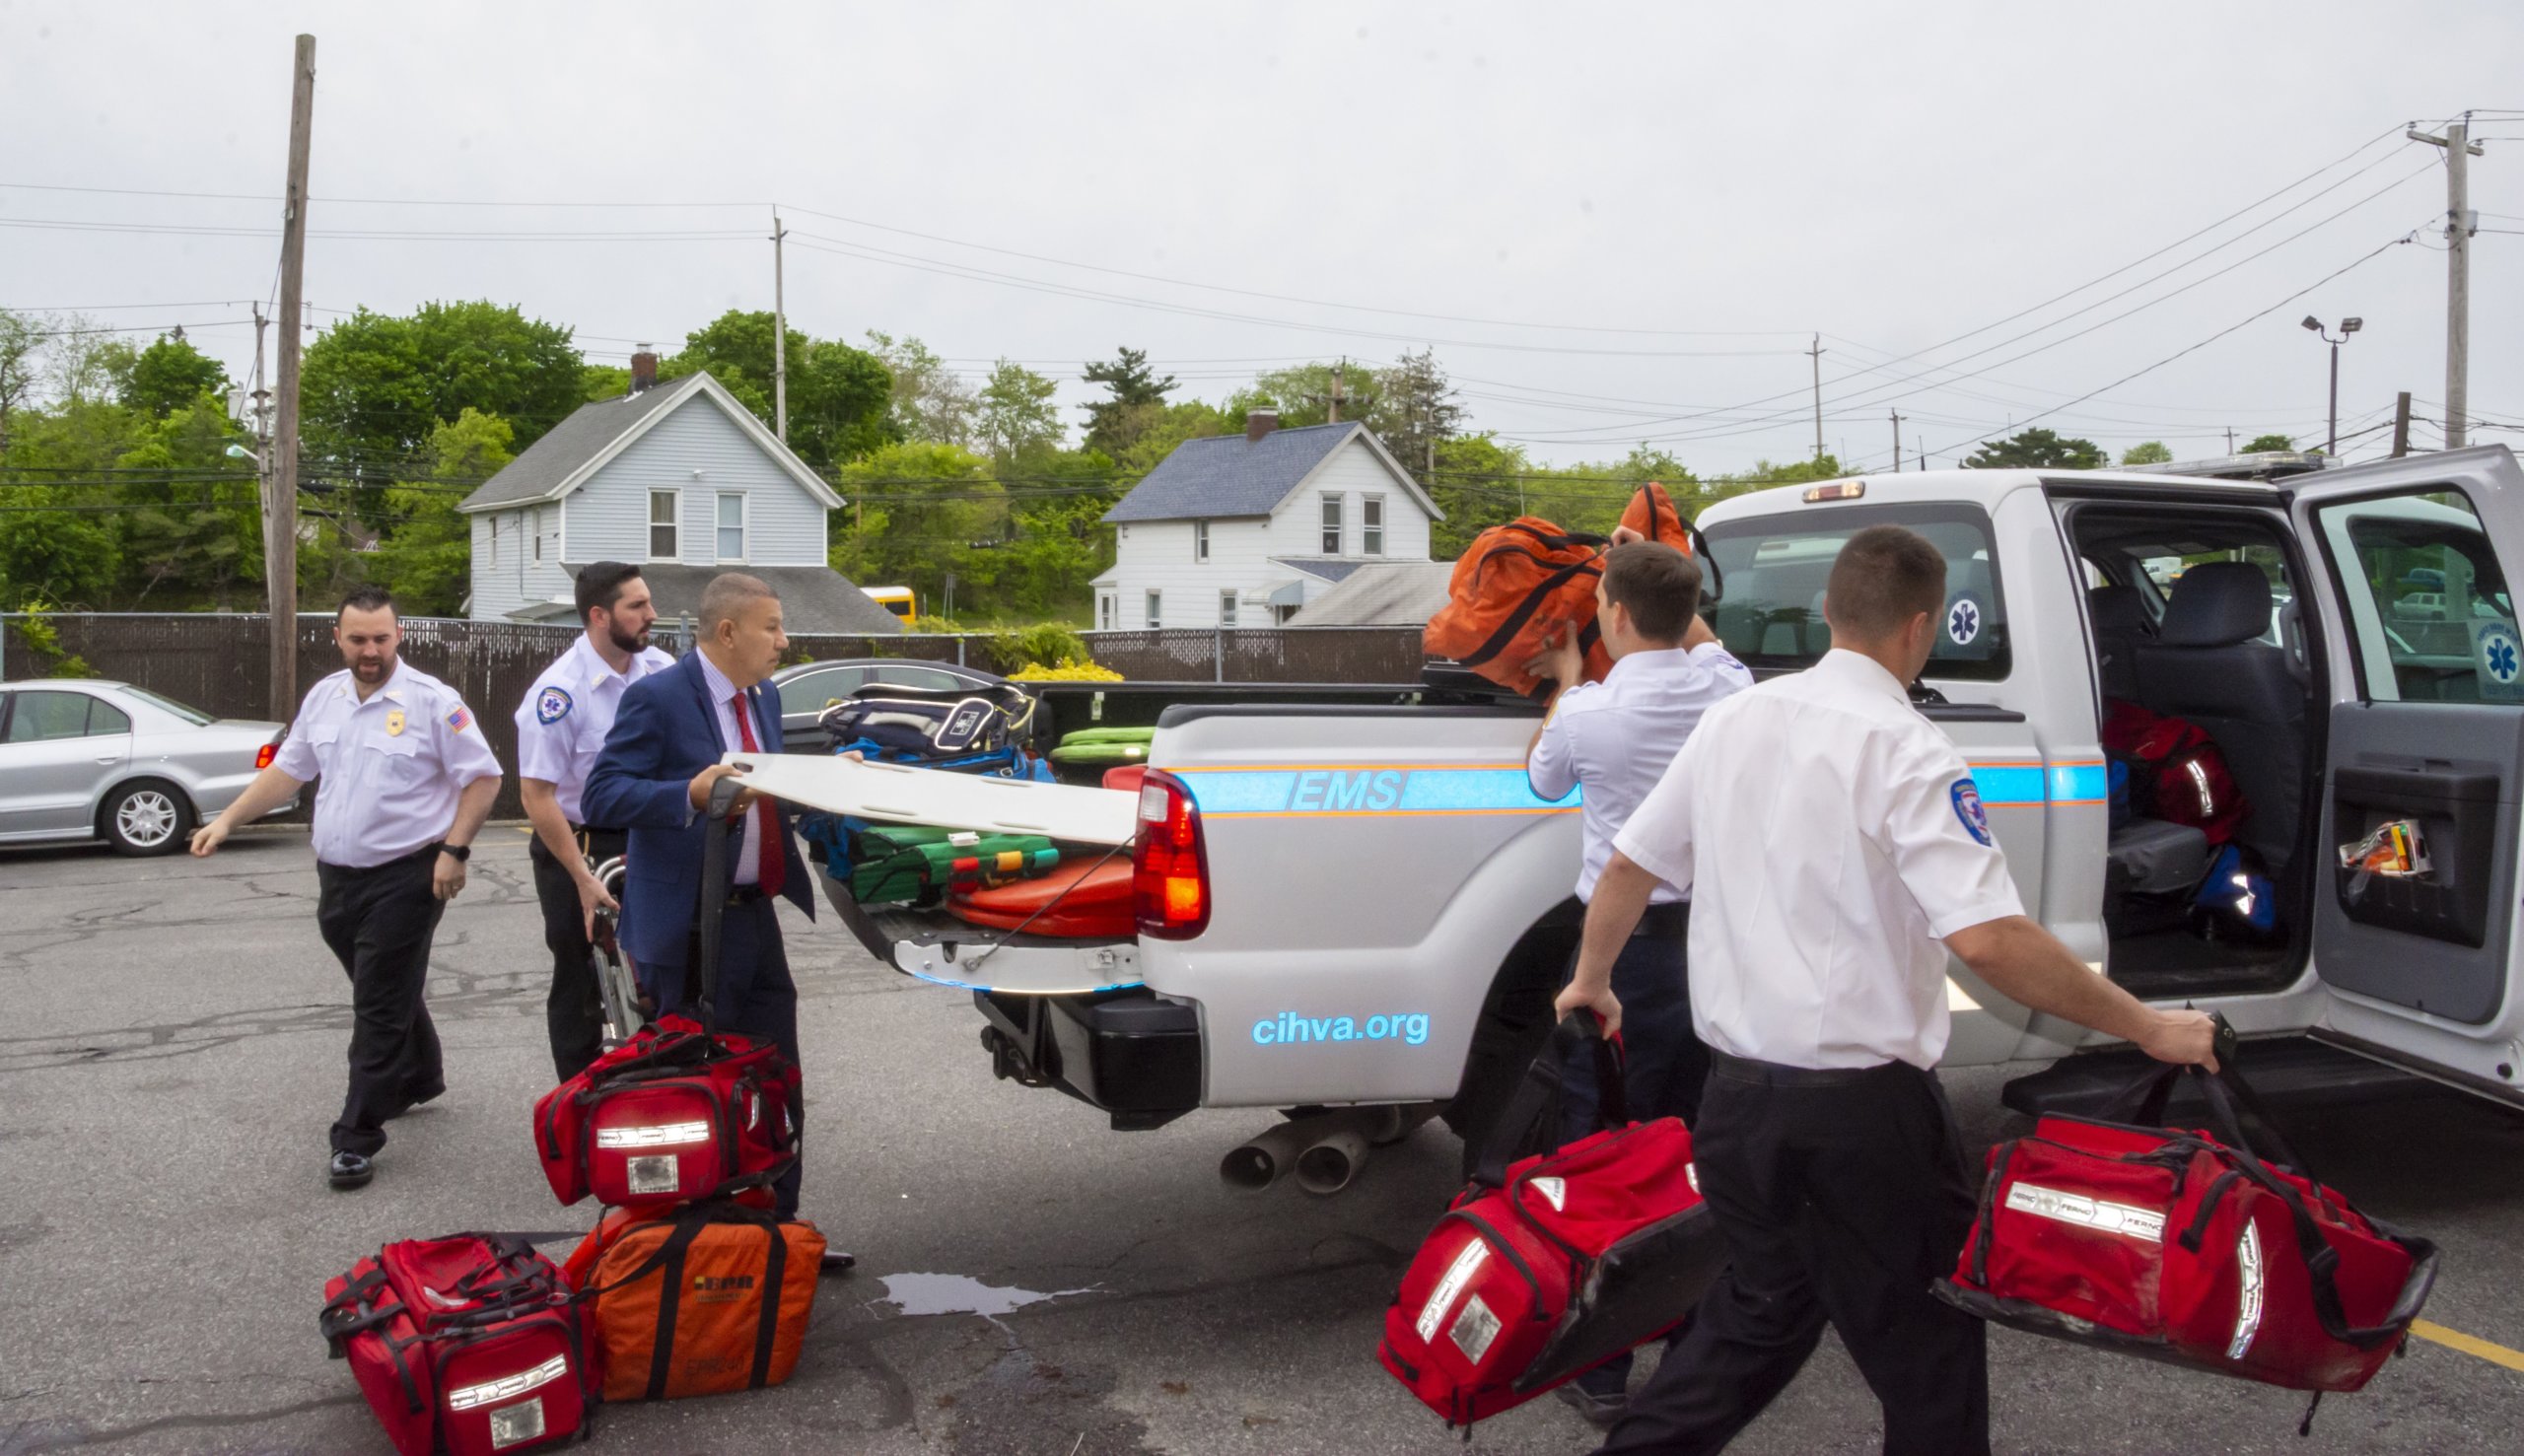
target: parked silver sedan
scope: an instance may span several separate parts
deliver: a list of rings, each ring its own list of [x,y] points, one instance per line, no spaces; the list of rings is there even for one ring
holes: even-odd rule
[[[129,684],[92,679],[46,679],[0,683],[0,844],[102,839],[119,853],[136,856],[166,854],[185,844],[193,826],[229,805],[276,753],[285,727],[277,723],[215,719],[199,710]],[[296,797],[273,813],[296,808]]]

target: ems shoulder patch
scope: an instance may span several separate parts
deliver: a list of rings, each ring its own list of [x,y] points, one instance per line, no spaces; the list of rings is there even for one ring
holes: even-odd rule
[[[1955,812],[1962,825],[1975,841],[1984,846],[1994,844],[1985,808],[1973,780],[1967,776],[1954,782],[1948,793]]]
[[[472,720],[468,711],[459,704],[447,716],[447,723],[453,730],[459,732],[470,727]]]
[[[556,724],[568,716],[574,705],[571,695],[560,686],[546,686],[537,697],[535,713],[538,723],[547,727]]]

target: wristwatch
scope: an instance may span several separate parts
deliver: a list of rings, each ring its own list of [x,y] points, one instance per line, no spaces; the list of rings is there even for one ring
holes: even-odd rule
[[[459,846],[442,842],[436,846],[441,853],[454,857],[461,864],[469,861],[470,846]]]

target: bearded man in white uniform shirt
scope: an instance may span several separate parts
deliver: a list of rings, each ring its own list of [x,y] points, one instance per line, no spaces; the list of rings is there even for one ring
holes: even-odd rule
[[[363,588],[347,596],[337,613],[336,639],[347,666],[312,687],[275,759],[229,808],[196,832],[189,848],[197,858],[214,854],[232,830],[288,800],[309,780],[320,778],[310,837],[318,866],[318,928],[352,984],[354,1017],[346,1102],[330,1133],[329,1181],[338,1189],[369,1183],[387,1121],[445,1092],[441,1047],[423,999],[433,936],[447,903],[463,889],[470,848],[500,791],[501,769],[477,722],[455,689],[399,660],[400,626],[390,597],[381,589]]]
[[[594,920],[596,910],[620,908],[596,877],[593,866],[623,855],[626,835],[620,827],[590,824],[583,817],[584,787],[630,683],[674,664],[672,657],[649,644],[656,614],[650,589],[636,565],[605,561],[583,567],[575,581],[575,602],[585,630],[528,689],[515,712],[522,803],[534,833],[528,852],[554,973],[546,1004],[547,1031],[558,1080],[566,1081],[590,1065],[601,1051],[603,1014],[595,962]]]
[[[1609,982],[1613,961],[1659,881],[1694,890],[1689,970],[1695,1021],[1713,1061],[1695,1136],[1695,1171],[1732,1259],[1656,1373],[1632,1399],[1601,1453],[1695,1453],[1719,1451],[1794,1377],[1830,1323],[1883,1406],[1887,1454],[1952,1456],[1989,1451],[1989,1406],[1983,1325],[1933,1298],[1930,1283],[1952,1268],[1973,1218],[1972,1178],[1933,1069],[1949,1036],[1945,972],[1949,950],[2003,997],[2135,1044],[2163,1062],[2211,1064],[2212,1024],[2204,1012],[2151,1010],[2090,969],[2023,911],[1960,752],[1908,699],[1933,646],[1945,595],[1945,560],[1918,533],[1885,524],[1857,530],[1834,563],[1823,607],[1835,647],[1810,670],[1766,682],[1714,708],[1621,833],[1591,901],[1577,972],[1558,1009],[1593,1008],[1617,1028],[1622,1006]]]

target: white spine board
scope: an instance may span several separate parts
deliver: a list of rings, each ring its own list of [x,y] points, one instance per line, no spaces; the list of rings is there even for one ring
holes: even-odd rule
[[[1123,845],[1136,836],[1138,796],[1127,792],[973,775],[826,756],[740,753],[729,752],[722,761],[741,768],[740,781],[757,792],[794,804],[871,819],[957,829],[1035,835],[1087,844]]]

